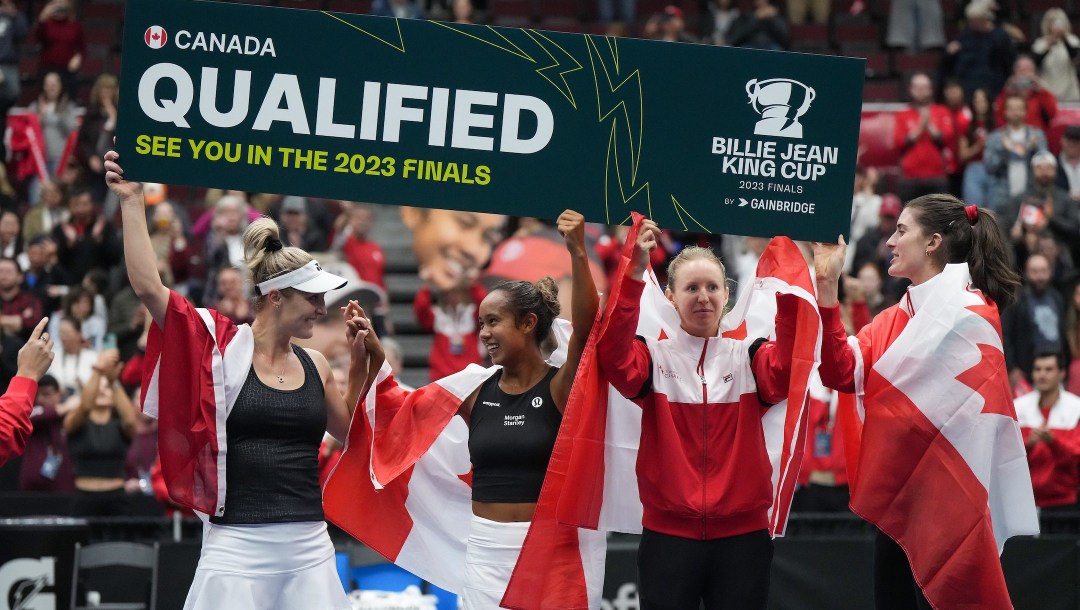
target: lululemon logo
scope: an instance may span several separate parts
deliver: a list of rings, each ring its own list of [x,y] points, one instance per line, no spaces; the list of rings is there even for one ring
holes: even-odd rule
[[[144,32],[144,40],[151,49],[159,49],[165,46],[167,39],[167,33],[161,26],[151,26]]]
[[[534,397],[531,402],[532,407],[537,408],[541,407],[543,403],[543,399],[540,397]]]
[[[804,130],[799,120],[809,109],[816,96],[815,90],[811,87],[793,79],[783,78],[773,78],[764,80],[752,79],[746,83],[746,91],[749,98],[749,103],[762,118],[756,123],[754,133],[760,135],[802,139]]]

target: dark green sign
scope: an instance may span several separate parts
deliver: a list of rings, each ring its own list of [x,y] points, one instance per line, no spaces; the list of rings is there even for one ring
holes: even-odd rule
[[[553,218],[569,206],[597,222],[620,224],[636,209],[666,228],[831,241],[849,229],[864,68],[863,60],[505,28],[484,27],[214,2],[128,0],[117,143],[127,177],[137,180]]]

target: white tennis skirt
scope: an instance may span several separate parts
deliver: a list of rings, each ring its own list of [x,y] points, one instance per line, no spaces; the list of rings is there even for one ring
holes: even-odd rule
[[[465,579],[461,598],[464,610],[497,610],[517,561],[530,524],[529,522],[509,523],[496,522],[473,515],[466,547],[465,568]]]
[[[183,610],[352,610],[337,574],[334,558],[335,550],[327,533],[326,523],[321,521],[230,526],[205,523],[201,557]]]

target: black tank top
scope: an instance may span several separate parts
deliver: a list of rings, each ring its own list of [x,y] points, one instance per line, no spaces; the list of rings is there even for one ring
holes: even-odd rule
[[[293,390],[280,390],[263,384],[252,366],[227,420],[227,489],[224,515],[211,517],[211,522],[221,524],[242,524],[319,521],[324,519],[318,475],[318,452],[327,424],[323,385],[316,366],[304,349],[292,345],[305,371],[305,381],[301,387]]]
[[[68,437],[68,448],[72,463],[72,471],[75,477],[124,478],[126,474],[126,455],[131,442],[124,434],[119,415],[114,410],[108,422],[100,425],[87,418],[82,427]]]
[[[550,382],[559,369],[552,367],[542,380],[526,392],[516,395],[508,394],[499,388],[502,370],[497,372],[481,386],[471,412],[469,446],[473,466],[472,487],[473,500],[484,502],[537,502],[562,418],[550,393]]]

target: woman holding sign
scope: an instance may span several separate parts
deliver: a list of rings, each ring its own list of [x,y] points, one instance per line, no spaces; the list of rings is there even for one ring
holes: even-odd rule
[[[495,610],[499,607],[535,512],[574,377],[598,307],[598,297],[590,271],[585,243],[584,216],[568,209],[558,218],[558,227],[571,256],[573,273],[572,330],[562,366],[553,366],[551,354],[557,347],[556,317],[560,311],[557,286],[548,276],[535,283],[514,280],[497,285],[479,304],[479,336],[495,366],[485,369],[475,365],[411,393],[401,390],[390,377],[376,385],[374,446],[372,462],[387,463],[380,455],[383,439],[391,439],[385,453],[414,456],[412,462],[401,464],[401,470],[412,467],[417,457],[431,452],[432,442],[458,415],[468,424],[468,457],[471,463],[471,516],[465,547],[462,603],[469,610]],[[382,351],[374,334],[367,335],[373,361],[378,359]],[[350,335],[360,329],[354,317],[347,322]],[[603,553],[594,558],[602,567]],[[432,561],[451,561],[443,556]]]
[[[105,155],[106,182],[122,203],[126,260],[131,284],[155,322],[149,335],[144,376],[144,411],[159,416],[159,448],[163,474],[173,500],[200,513],[206,520],[200,562],[184,608],[190,610],[226,608],[344,610],[351,608],[335,571],[333,547],[327,533],[318,478],[318,452],[325,431],[344,441],[352,411],[367,377],[367,355],[364,344],[369,321],[357,315],[347,401],[337,389],[329,363],[321,353],[293,345],[293,338],[310,338],[317,319],[327,314],[323,293],[343,286],[347,281],[324,271],[306,251],[282,245],[277,225],[267,217],[253,222],[244,233],[245,260],[255,285],[255,322],[238,326],[214,310],[198,309],[161,283],[147,227],[141,184],[125,181],[116,151]]]
[[[639,597],[644,610],[697,608],[703,602],[705,608],[766,608],[773,547],[769,531],[769,509],[772,504],[771,469],[761,418],[764,409],[787,398],[795,328],[794,310],[799,296],[777,296],[776,341],[761,339],[734,340],[720,336],[721,320],[729,297],[724,265],[709,248],[686,247],[670,262],[666,295],[678,314],[680,327],[661,340],[636,337],[645,282],[641,280],[661,234],[655,222],[644,220],[606,330],[598,342],[599,363],[605,377],[622,395],[642,407],[641,437],[637,463],[638,487],[643,508],[643,533],[638,553]]]
[[[1010,266],[1005,243],[994,214],[945,194],[931,194],[908,201],[886,246],[892,254],[888,274],[913,282],[901,302],[885,310],[849,341],[838,314],[838,281],[844,265],[845,244],[815,246],[818,296],[823,326],[821,378],[825,386],[856,395],[864,406],[863,429],[845,442],[861,442],[857,470],[851,463],[852,510],[878,527],[874,568],[877,609],[1012,608],[997,554],[1010,535],[1038,533],[1031,483],[1005,370],[998,309],[1011,303],[1020,280]]]

